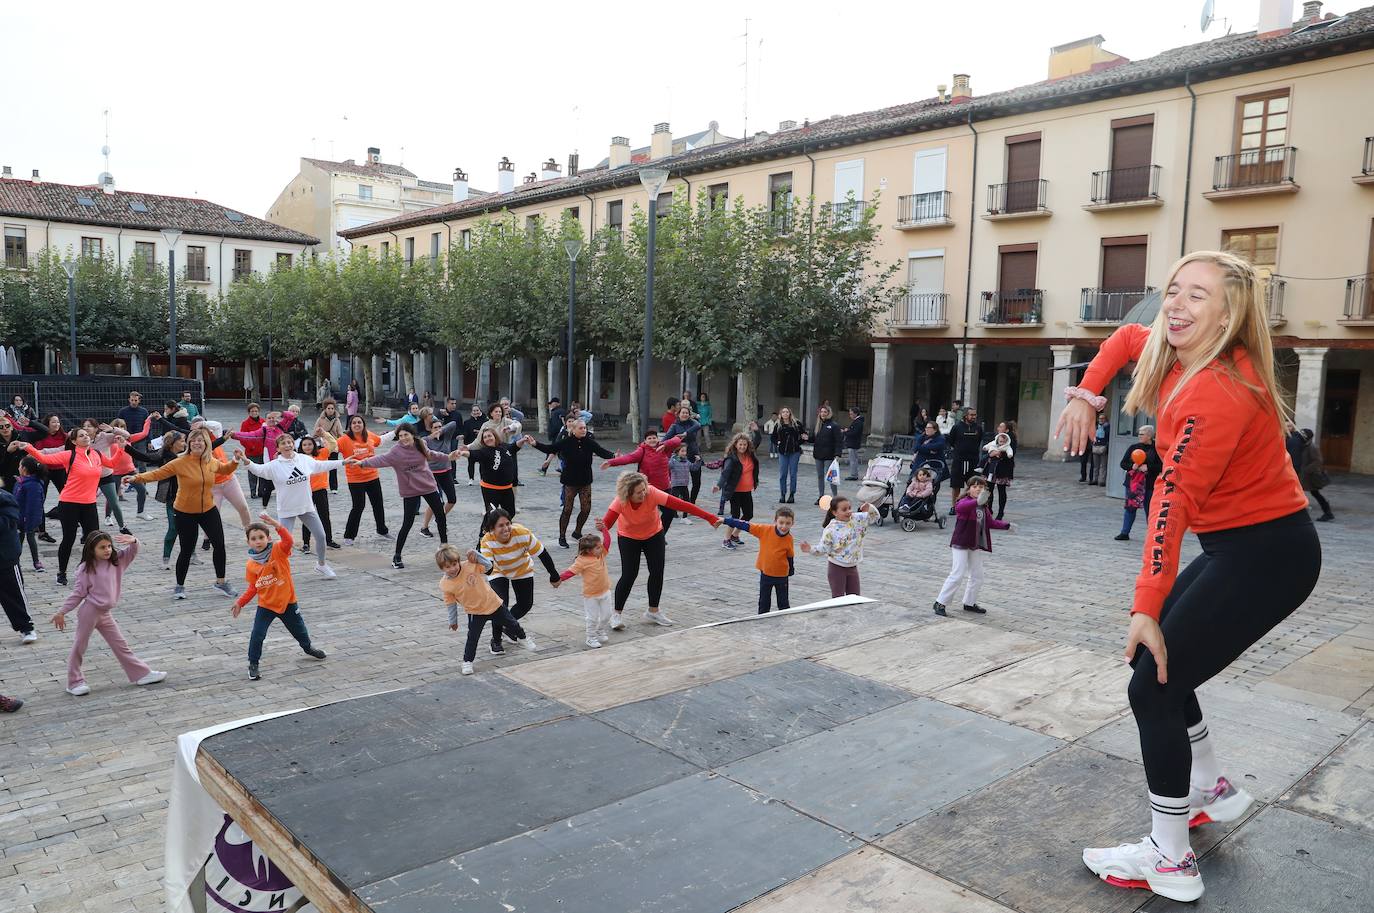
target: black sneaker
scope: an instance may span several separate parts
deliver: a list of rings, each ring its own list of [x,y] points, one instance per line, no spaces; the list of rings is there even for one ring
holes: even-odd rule
[[[391,565],[394,569],[404,569],[405,565],[399,556],[393,558]]]
[[[327,548],[337,550],[343,548],[340,544],[329,539],[326,543]]]
[[[320,660],[325,659],[326,655],[325,651],[314,647],[304,647],[303,650],[306,654],[315,659]]]
[[[976,614],[986,614],[986,610],[975,604],[973,605],[963,605],[963,611]]]
[[[129,536],[134,534],[126,527],[122,525],[119,529],[119,531],[122,535]]]
[[[201,546],[201,550],[206,551],[211,550],[212,544],[210,540],[206,539]]]
[[[422,526],[419,531],[422,535],[426,537],[433,538],[435,533],[427,527]]]
[[[56,581],[58,585],[64,586],[68,585],[67,574],[59,572],[56,577]]]
[[[45,530],[38,532],[37,538],[40,541],[51,544],[57,541]]]
[[[1131,537],[1125,533],[1120,533],[1114,537],[1114,541],[1128,541]]]
[[[251,680],[256,681],[260,679],[259,665],[255,664],[250,664],[248,670],[248,678]]]
[[[948,515],[951,516],[956,516],[956,507],[952,506],[949,510]]]
[[[1326,522],[1334,520],[1334,514],[1329,512],[1325,512],[1316,519],[1317,522]]]
[[[570,547],[566,537],[560,537],[558,541],[559,546],[565,549]]]
[[[933,610],[936,615],[947,617],[946,606],[936,600],[933,605]]]
[[[498,641],[499,642],[493,642],[490,646],[490,652],[494,655],[504,655],[505,651],[502,643]]]

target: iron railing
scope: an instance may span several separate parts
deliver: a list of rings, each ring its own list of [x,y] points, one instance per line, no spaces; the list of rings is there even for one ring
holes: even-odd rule
[[[31,267],[31,255],[24,252],[16,252],[6,251],[4,255],[4,268],[25,270]]]
[[[1296,147],[1272,146],[1261,149],[1247,150],[1237,154],[1215,157],[1213,190],[1218,191],[1294,184],[1295,176]]]
[[[1048,180],[1040,179],[988,185],[987,211],[989,215],[1011,214],[1044,211],[1046,207]]]
[[[1023,289],[986,291],[981,293],[982,307],[982,323],[999,325],[1036,324],[1043,323],[1043,290],[1022,288]]]
[[[894,305],[892,320],[895,327],[941,326],[947,324],[948,293],[938,292],[910,292],[898,299]]]
[[[1348,279],[1346,284],[1344,318],[1348,320],[1374,320],[1374,275],[1367,275]]]
[[[783,235],[791,233],[793,226],[793,213],[791,208],[773,210],[768,213],[768,227],[773,233]]]
[[[210,282],[210,272],[208,266],[202,265],[198,267],[189,266],[184,270],[183,281],[194,282]]]
[[[1157,165],[1141,166],[1093,172],[1091,200],[1092,204],[1104,204],[1141,201],[1158,199],[1161,167]]]
[[[904,223],[917,223],[946,220],[950,218],[950,205],[951,191],[937,191],[898,197],[899,209],[898,221]]]
[[[1119,289],[1083,288],[1081,292],[1080,319],[1084,322],[1120,322],[1128,312],[1146,296],[1154,292],[1154,288],[1146,287],[1139,289]]]
[[[1284,321],[1284,303],[1286,288],[1286,280],[1271,277],[1266,282],[1264,292],[1265,303],[1268,316],[1271,321]]]
[[[858,228],[862,223],[870,203],[863,200],[847,200],[825,204],[822,208],[824,213],[830,220],[833,226],[844,229]]]
[[[1365,139],[1364,144],[1364,153],[1361,173],[1364,175],[1374,175],[1374,136],[1370,136]]]

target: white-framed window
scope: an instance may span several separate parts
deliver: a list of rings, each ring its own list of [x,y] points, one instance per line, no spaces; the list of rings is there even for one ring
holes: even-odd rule
[[[369,200],[373,199],[373,188],[371,185],[359,184],[357,189],[358,191],[357,196],[362,200]]]

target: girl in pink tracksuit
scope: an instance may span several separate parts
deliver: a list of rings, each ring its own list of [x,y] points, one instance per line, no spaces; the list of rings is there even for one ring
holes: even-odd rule
[[[133,536],[120,535],[117,541],[126,548],[116,549],[116,540],[105,532],[97,532],[87,537],[74,579],[71,593],[52,620],[59,632],[65,630],[65,615],[75,609],[78,613],[72,648],[68,660],[68,693],[79,697],[90,693],[82,668],[83,656],[93,632],[98,630],[114,653],[130,682],[139,685],[150,685],[165,680],[167,672],[153,670],[132,652],[111,613],[120,596],[123,573],[137,554],[139,543]]]

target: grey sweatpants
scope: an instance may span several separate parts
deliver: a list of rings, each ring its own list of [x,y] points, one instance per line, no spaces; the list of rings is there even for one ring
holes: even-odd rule
[[[324,565],[326,561],[325,553],[326,545],[326,536],[320,518],[314,510],[303,514],[280,518],[280,522],[288,531],[295,532],[295,520],[300,519],[303,525],[309,529],[314,539],[314,549],[319,565]]]

